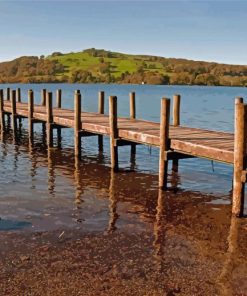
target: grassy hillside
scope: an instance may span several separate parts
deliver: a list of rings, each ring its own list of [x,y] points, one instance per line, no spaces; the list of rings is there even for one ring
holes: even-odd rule
[[[54,53],[46,58],[52,61],[56,60],[65,66],[65,70],[66,74],[70,77],[75,70],[80,70],[91,71],[93,75],[97,75],[101,70],[103,68],[102,65],[109,63],[110,72],[115,78],[121,77],[122,73],[128,72],[131,74],[136,73],[138,69],[144,65],[147,70],[153,72],[158,72],[162,74],[167,74],[161,62],[155,61],[155,57],[132,55],[124,54],[112,52],[101,50],[91,51],[93,50],[86,50],[81,52],[64,54],[58,53]],[[150,61],[150,57],[154,61]]]
[[[100,82],[109,83],[134,83],[163,84],[214,85],[243,86],[247,86],[247,66],[222,64],[188,60],[142,55],[132,55],[91,48],[80,52],[63,54],[59,52],[55,52],[48,56],[34,57],[21,57],[9,62],[0,63],[0,83],[15,82],[63,82],[96,83]]]

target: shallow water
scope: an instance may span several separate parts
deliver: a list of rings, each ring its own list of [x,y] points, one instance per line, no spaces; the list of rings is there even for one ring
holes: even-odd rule
[[[17,144],[14,143],[10,133],[2,135],[0,149],[0,199],[1,213],[0,230],[5,220],[22,221],[28,221],[34,230],[44,230],[48,228],[71,227],[79,227],[76,219],[81,219],[80,227],[84,227],[92,230],[103,230],[106,226],[109,213],[109,186],[111,178],[109,168],[109,140],[104,138],[104,152],[99,154],[97,146],[97,137],[84,138],[82,146],[82,161],[75,167],[73,153],[73,131],[68,129],[62,130],[62,149],[52,149],[48,154],[43,146],[40,125],[35,125],[36,135],[35,146],[31,151],[27,144],[26,130],[27,124],[24,119]],[[53,92],[55,102],[55,89],[63,88],[62,106],[66,108],[73,108],[73,93],[74,89],[80,89],[83,96],[83,109],[89,111],[97,111],[97,94],[98,90],[104,90],[107,98],[110,95],[118,95],[118,112],[120,116],[128,116],[128,93],[136,90],[137,110],[137,117],[155,121],[159,121],[160,97],[171,97],[174,93],[182,94],[181,115],[181,124],[208,129],[233,131],[233,117],[234,97],[240,96],[247,97],[247,89],[242,88],[182,86],[114,85],[76,85],[34,84],[30,85],[10,85],[11,88],[22,87],[22,101],[27,101],[26,94],[28,89],[33,89],[36,103],[40,103],[40,92],[43,87]],[[231,192],[232,167],[227,165],[218,163],[203,159],[188,159],[179,161],[179,171],[177,175],[170,175],[170,181],[175,182],[177,188],[186,191],[200,192],[214,196],[213,204],[230,204]],[[122,180],[130,180],[138,184],[137,188],[143,196],[157,191],[158,149],[138,145],[136,157],[131,161],[129,147],[120,147],[120,167],[126,171],[114,176],[122,186]],[[118,221],[121,226],[131,222],[146,227],[146,224],[139,220],[136,213],[129,215],[122,214]],[[128,209],[128,203],[118,201],[118,207]],[[138,195],[131,199],[139,199]],[[8,84],[0,86],[6,88]]]
[[[34,233],[56,232],[56,238],[71,232],[86,233],[97,237],[99,247],[113,233],[116,238],[116,245],[123,254],[129,248],[134,252],[137,262],[142,261],[148,265],[155,264],[163,278],[170,281],[167,270],[174,272],[173,283],[179,283],[183,295],[215,295],[215,287],[223,292],[218,295],[234,295],[246,290],[246,228],[246,219],[239,220],[231,219],[231,197],[232,167],[224,164],[216,163],[203,159],[191,159],[179,160],[179,173],[172,173],[169,167],[169,192],[162,192],[157,189],[158,175],[158,149],[138,145],[136,157],[131,156],[129,147],[119,147],[120,172],[115,174],[110,170],[109,147],[109,139],[104,137],[104,152],[98,152],[97,137],[82,138],[82,159],[78,162],[73,156],[73,131],[69,129],[62,129],[62,147],[47,150],[44,145],[40,126],[35,124],[35,145],[29,146],[27,134],[27,121],[23,120],[17,136],[14,140],[10,129],[1,134],[0,145],[0,235],[5,243],[0,245],[1,257],[6,259],[14,252],[16,237],[23,234],[31,236],[22,248],[18,247],[18,253],[25,249]],[[247,97],[247,88],[165,86],[78,85],[50,85],[20,85],[24,92],[22,100],[26,100],[24,94],[29,87],[34,90],[36,103],[40,101],[40,90],[44,87],[54,92],[58,87],[63,89],[62,106],[68,108],[73,108],[73,90],[80,89],[83,95],[83,109],[90,111],[97,111],[97,92],[104,89],[107,95],[118,95],[119,115],[128,116],[128,93],[133,90],[137,92],[137,117],[159,122],[159,110],[160,98],[164,96],[170,97],[175,93],[180,93],[182,97],[181,120],[183,125],[228,131],[233,131],[233,115],[234,97],[239,96]],[[147,278],[152,278],[153,274],[145,271],[141,263],[137,264]],[[7,235],[6,230],[15,231],[13,241]],[[111,258],[104,264],[113,265]],[[209,280],[203,281],[206,273]],[[123,255],[116,255],[120,261]],[[19,275],[13,272],[13,278]],[[124,244],[129,241],[127,249]],[[126,268],[124,260],[122,268]],[[19,86],[11,84],[12,88]],[[144,259],[142,254],[148,254]],[[126,260],[130,259],[126,253]]]

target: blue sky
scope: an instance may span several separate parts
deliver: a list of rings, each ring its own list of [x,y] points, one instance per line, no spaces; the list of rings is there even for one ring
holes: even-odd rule
[[[247,64],[247,1],[222,1],[184,0],[162,1],[48,1],[0,1],[0,61],[7,60],[23,55],[46,55],[56,51],[66,52],[77,51],[92,47],[130,53],[138,53],[156,55],[168,57],[178,57],[199,60],[214,61],[237,64]]]

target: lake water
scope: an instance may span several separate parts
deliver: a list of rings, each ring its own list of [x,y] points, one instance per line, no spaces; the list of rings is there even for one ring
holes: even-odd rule
[[[62,147],[47,150],[43,144],[40,124],[35,125],[35,143],[33,147],[28,146],[27,123],[24,119],[16,143],[12,136],[11,130],[1,134],[0,145],[0,236],[0,291],[17,295],[23,292],[23,282],[32,295],[40,295],[40,290],[47,289],[47,295],[58,295],[57,284],[63,288],[65,295],[79,295],[68,292],[76,286],[80,292],[83,277],[80,272],[74,272],[71,263],[76,258],[77,271],[94,266],[92,273],[94,287],[96,279],[102,285],[116,277],[116,270],[121,282],[128,288],[130,284],[129,278],[133,278],[135,289],[143,291],[147,288],[147,295],[175,295],[179,292],[183,295],[245,295],[247,279],[246,252],[247,245],[246,228],[246,219],[231,219],[231,198],[232,166],[203,159],[191,159],[179,160],[179,173],[172,173],[169,167],[169,191],[163,193],[157,189],[159,149],[138,145],[136,159],[130,158],[130,147],[119,147],[119,155],[121,172],[113,173],[110,168],[109,139],[104,137],[104,152],[99,154],[97,137],[82,138],[82,158],[79,162],[74,158],[73,139],[73,130],[62,129]],[[27,89],[34,89],[35,103],[40,103],[40,90],[45,88],[53,92],[55,101],[55,91],[59,88],[63,89],[62,104],[63,108],[73,108],[73,91],[80,88],[83,98],[83,109],[89,111],[97,111],[97,95],[100,90],[105,91],[107,97],[115,94],[118,98],[118,115],[128,117],[129,107],[129,92],[136,91],[137,117],[159,122],[160,99],[178,93],[182,95],[181,112],[181,125],[233,132],[234,97],[241,96],[247,99],[247,88],[128,85],[109,85],[31,84],[33,85],[8,85],[13,88],[22,87],[22,101],[27,101]],[[55,261],[68,267],[59,281],[60,269],[53,268]],[[28,259],[22,268],[10,267],[21,258],[25,259],[28,254]],[[40,254],[38,249],[51,247],[50,252]],[[92,257],[85,257],[89,250],[93,252]],[[102,267],[114,273],[101,272]],[[56,274],[56,282],[48,280]],[[91,258],[88,262],[79,258]],[[9,86],[0,85],[1,89]]]
[[[0,201],[2,224],[0,221],[0,229],[6,229],[8,223],[3,224],[4,220],[10,221],[10,228],[14,228],[17,222],[26,227],[30,224],[34,230],[41,230],[47,227],[75,226],[73,216],[74,206],[73,199],[77,189],[74,169],[73,146],[73,131],[68,129],[62,131],[62,150],[53,148],[49,160],[46,149],[42,149],[40,127],[36,124],[36,145],[33,151],[29,151],[25,134],[26,123],[24,120],[22,137],[20,139],[20,145],[14,145],[10,134],[3,135],[0,150]],[[101,90],[105,91],[106,98],[111,95],[116,95],[118,99],[118,116],[129,116],[129,92],[136,91],[136,101],[137,117],[140,118],[159,122],[160,98],[165,97],[172,98],[173,94],[180,93],[182,97],[181,110],[181,125],[224,131],[233,131],[233,120],[234,98],[240,96],[247,98],[247,88],[183,86],[116,85],[98,84],[94,85],[70,84],[33,84],[31,85],[9,85],[13,89],[21,86],[22,92],[22,100],[26,102],[28,89],[33,89],[36,103],[40,103],[40,93],[42,88],[52,91],[55,105],[55,91],[59,88],[63,89],[62,100],[62,107],[67,108],[73,108],[73,91],[80,88],[83,99],[82,108],[87,111],[97,111],[97,93]],[[98,154],[97,137],[83,138],[81,170],[82,179],[88,177],[88,169],[90,173],[90,180],[83,183],[83,188],[79,194],[84,203],[80,210],[85,218],[84,227],[88,223],[92,229],[105,228],[100,220],[108,220],[108,201],[106,192],[106,199],[98,199],[97,195],[106,190],[108,185],[101,185],[105,178],[109,178],[109,144],[108,139],[104,139],[104,154]],[[232,167],[227,165],[200,159],[188,159],[180,161],[177,185],[181,190],[200,192],[217,196],[215,203],[229,204],[231,187]],[[143,184],[144,189],[143,193],[144,197],[149,190],[156,190],[158,167],[158,149],[138,145],[134,168],[137,173],[131,173],[131,179],[150,178],[150,186]],[[120,167],[127,170],[134,167],[130,161],[130,154],[129,147],[124,147],[119,150]],[[122,179],[126,173],[122,172],[115,178]],[[102,170],[102,180],[97,175],[97,170]],[[52,178],[53,185],[49,185],[49,178]],[[7,85],[0,85],[1,89],[9,86]],[[108,112],[108,105],[106,101],[106,112]],[[94,173],[90,172],[93,165]],[[52,223],[45,223],[52,219]],[[49,172],[55,176],[50,177]],[[136,214],[132,217],[136,219]],[[121,224],[121,219],[117,222]]]

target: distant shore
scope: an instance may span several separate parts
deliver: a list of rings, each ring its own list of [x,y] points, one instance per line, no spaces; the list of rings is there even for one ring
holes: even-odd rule
[[[133,55],[92,48],[77,52],[65,53],[55,52],[47,56],[25,56],[6,62],[0,63],[0,83],[101,83],[132,84],[167,85],[193,85],[216,86],[247,86],[247,65],[237,65],[221,64],[213,62],[196,61],[183,59],[167,58],[158,56],[140,55]]]

